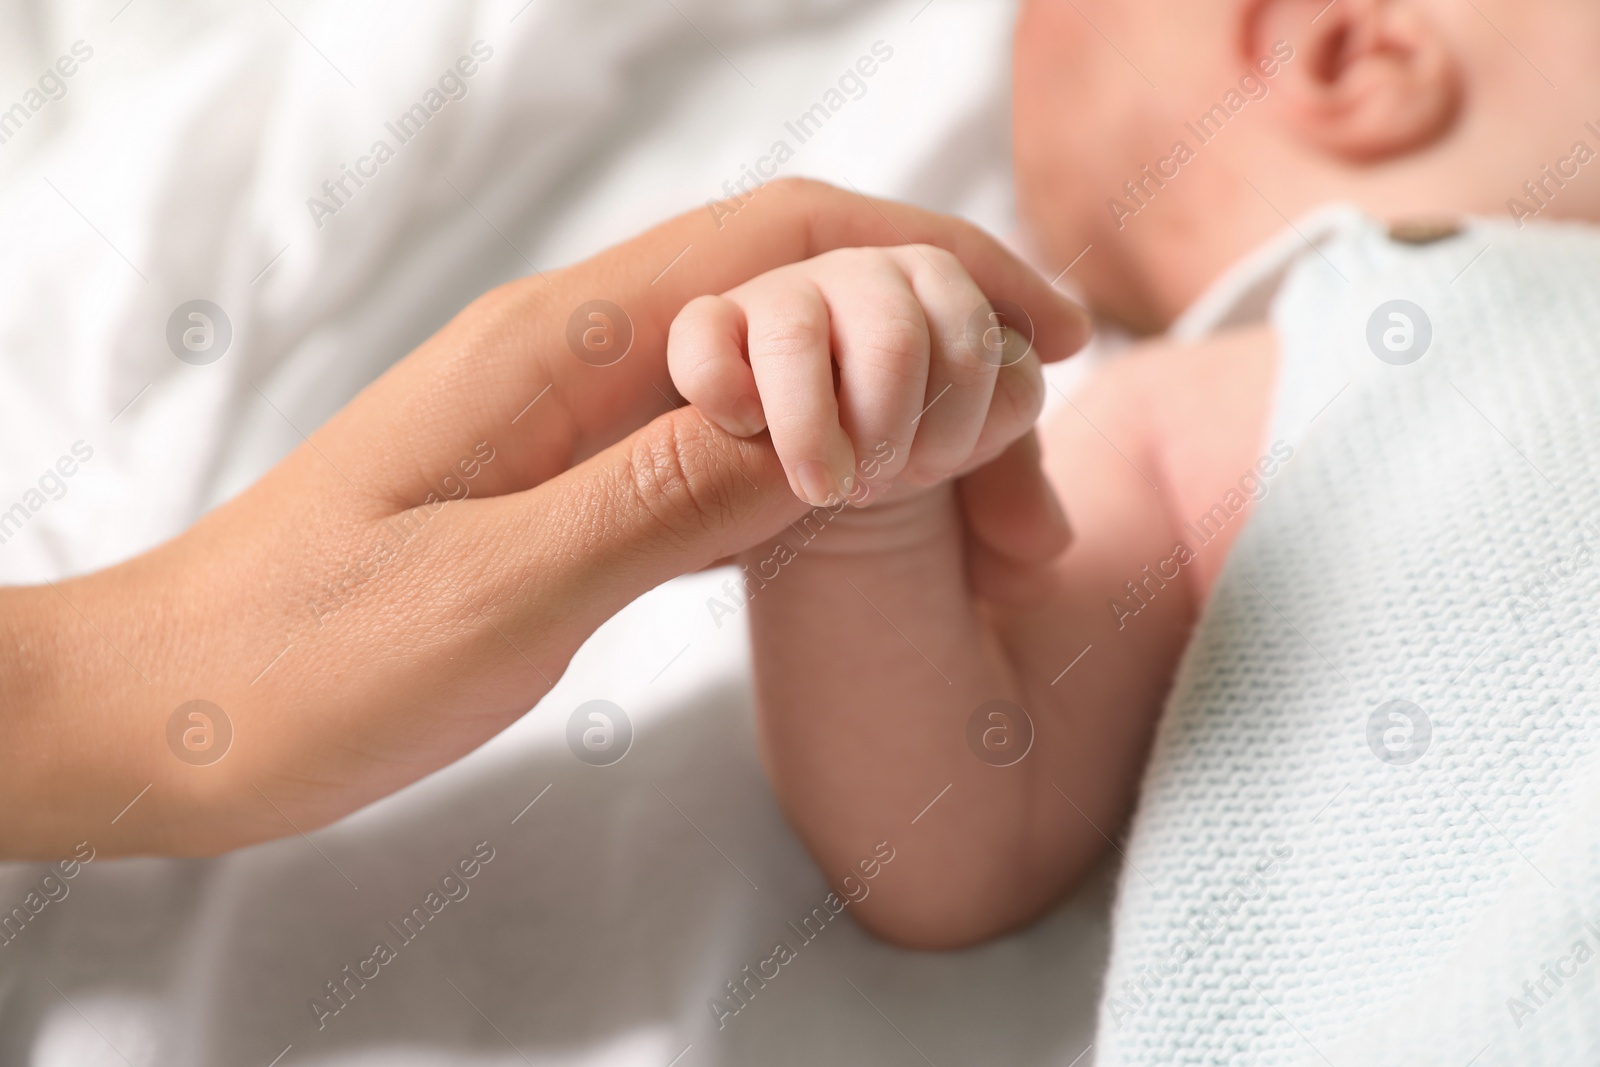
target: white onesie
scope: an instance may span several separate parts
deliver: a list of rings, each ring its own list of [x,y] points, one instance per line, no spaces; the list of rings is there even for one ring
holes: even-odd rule
[[[1271,441],[1294,448],[1236,544],[1187,650],[1160,730],[1127,847],[1096,1054],[1102,1064],[1498,1065],[1600,1063],[1600,698],[1600,231],[1587,227],[1470,223],[1459,236],[1419,246],[1395,242],[1381,225],[1345,212],[1299,248],[1270,305],[1282,352]]]

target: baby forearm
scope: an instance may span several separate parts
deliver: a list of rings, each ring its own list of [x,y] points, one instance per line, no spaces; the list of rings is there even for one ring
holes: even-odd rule
[[[839,513],[817,534],[818,522],[796,524],[787,541],[794,556],[750,602],[763,755],[779,798],[793,824],[841,892],[857,896],[864,882],[844,879],[884,841],[895,852],[853,910],[861,921],[888,939],[929,947],[965,944],[1024,922],[1057,897],[1078,858],[1060,842],[1078,828],[1071,807],[1044,797],[1052,787],[1039,754],[1002,768],[969,746],[969,727],[993,701],[1021,702],[1026,686],[967,586],[960,518],[949,485],[901,502]],[[1035,715],[1043,741],[1050,728]]]

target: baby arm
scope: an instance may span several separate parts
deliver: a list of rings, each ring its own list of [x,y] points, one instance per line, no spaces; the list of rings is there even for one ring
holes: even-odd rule
[[[954,947],[978,941],[1026,923],[1058,900],[1119,834],[1130,808],[1154,717],[1185,638],[1194,603],[1186,586],[1173,582],[1122,630],[1107,605],[1142,568],[1170,555],[1174,540],[1160,499],[1087,422],[1069,409],[1046,433],[1053,482],[1073,520],[1075,539],[1053,565],[1029,567],[994,558],[973,545],[974,527],[1003,516],[1006,500],[962,500],[962,486],[948,483],[899,502],[844,514],[752,601],[750,610],[764,758],[784,809],[835,882],[882,839],[898,852],[853,912],[878,935],[913,947]],[[1128,439],[1101,388],[1077,403],[1114,441]],[[1014,763],[1028,730],[1011,706],[1024,708],[1033,733],[1031,747]],[[1129,456],[1148,471],[1147,457]]]
[[[1169,461],[1151,427],[1149,360],[1113,364],[1046,429],[1047,470],[1079,532],[1067,552],[1058,527],[1015,528],[1037,509],[1039,451],[1030,432],[1044,390],[1032,356],[1000,368],[966,344],[961,329],[982,294],[949,297],[959,266],[913,284],[917,263],[895,249],[903,279],[850,251],[756,279],[774,290],[754,301],[735,291],[728,306],[691,305],[674,327],[668,360],[683,394],[738,433],[760,428],[748,400],[755,389],[795,490],[810,497],[798,464],[822,458],[855,507],[819,508],[789,531],[780,550],[766,545],[747,555],[762,755],[785,813],[864,925],[890,940],[922,948],[971,943],[1023,924],[1056,901],[1118,835],[1130,808],[1151,729],[1199,600],[1186,579],[1167,581],[1132,620],[1108,609],[1147,566],[1171,558],[1176,539],[1162,474]],[[713,390],[709,337],[720,337],[723,354],[748,345],[749,368],[721,364]],[[851,341],[891,320],[906,327],[871,347]],[[951,380],[971,389],[936,421]],[[985,463],[997,464],[983,480],[949,480]],[[768,360],[805,364],[782,378],[764,367]],[[810,341],[771,352],[772,337]],[[877,864],[880,841],[893,848],[893,863]],[[864,896],[863,871],[877,874]]]

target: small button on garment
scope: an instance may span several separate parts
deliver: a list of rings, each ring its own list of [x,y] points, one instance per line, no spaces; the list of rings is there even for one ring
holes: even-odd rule
[[[1462,227],[1459,219],[1445,216],[1420,216],[1391,221],[1388,230],[1388,238],[1399,243],[1414,245],[1424,245],[1451,238],[1461,233]]]

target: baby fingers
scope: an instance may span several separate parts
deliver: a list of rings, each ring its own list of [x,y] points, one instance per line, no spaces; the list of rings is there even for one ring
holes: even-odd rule
[[[741,306],[724,296],[700,296],[685,305],[671,325],[667,350],[669,373],[677,390],[717,425],[736,436],[747,437],[759,433],[767,425],[753,372],[745,357],[747,319]]]
[[[839,407],[835,392],[832,334],[828,307],[816,285],[802,277],[775,272],[738,288],[733,295],[746,314],[750,367],[761,398],[772,440],[795,494],[819,507],[849,495],[855,487],[855,449],[840,423]]]

